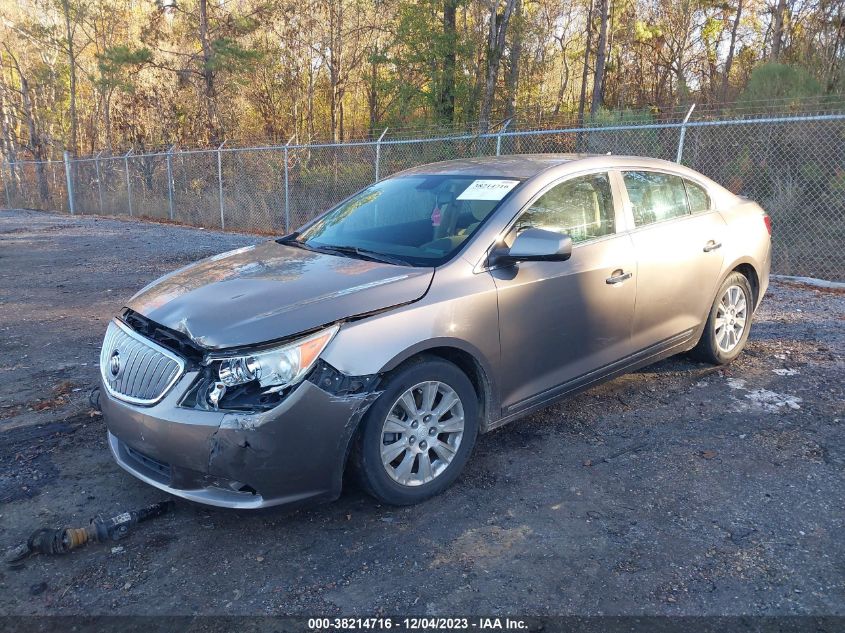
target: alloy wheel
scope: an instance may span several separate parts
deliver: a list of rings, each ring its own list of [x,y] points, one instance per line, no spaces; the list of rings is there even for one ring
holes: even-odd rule
[[[739,285],[731,285],[726,289],[719,302],[714,323],[714,330],[716,342],[720,350],[724,353],[730,353],[740,342],[746,327],[748,312],[748,302],[744,291]]]
[[[438,381],[426,381],[418,384],[405,391],[392,405],[383,424],[381,438],[381,453],[382,463],[389,476],[398,483],[405,486],[419,486],[431,481],[445,471],[457,453],[464,431],[464,408],[459,396],[449,385]]]

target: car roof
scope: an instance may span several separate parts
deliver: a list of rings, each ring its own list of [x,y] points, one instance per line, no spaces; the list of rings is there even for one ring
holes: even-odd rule
[[[509,177],[526,179],[550,168],[582,158],[593,156],[589,154],[564,154],[519,154],[483,157],[450,160],[420,165],[401,172],[401,175],[463,175]]]
[[[691,171],[675,163],[659,159],[645,157],[597,154],[555,153],[543,154],[518,154],[460,159],[424,164],[403,171],[395,175],[463,175],[501,177],[528,179],[554,167],[583,161],[585,166],[596,167],[601,166],[611,169],[622,166],[652,168],[671,171],[676,173]]]

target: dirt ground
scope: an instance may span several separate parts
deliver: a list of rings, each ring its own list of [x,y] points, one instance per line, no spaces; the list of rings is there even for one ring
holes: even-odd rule
[[[446,493],[420,506],[400,509],[381,506],[357,490],[347,488],[339,502],[296,511],[235,512],[178,501],[172,514],[145,524],[119,543],[95,544],[61,557],[34,557],[18,570],[0,566],[0,614],[535,614],[756,614],[845,614],[845,383],[843,379],[845,294],[774,283],[757,316],[747,350],[730,368],[718,369],[678,357],[614,381],[480,438],[465,475]],[[88,406],[87,394],[96,383],[99,344],[110,316],[144,283],[196,259],[257,241],[255,237],[154,224],[20,211],[0,211],[0,547],[12,546],[40,526],[84,525],[96,514],[110,516],[164,497],[114,465],[106,447],[104,421]]]

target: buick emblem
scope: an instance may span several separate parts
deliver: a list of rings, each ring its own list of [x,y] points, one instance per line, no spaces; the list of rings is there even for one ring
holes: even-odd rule
[[[115,349],[110,358],[109,365],[109,369],[112,377],[116,377],[119,373],[121,366],[120,359],[119,350]]]

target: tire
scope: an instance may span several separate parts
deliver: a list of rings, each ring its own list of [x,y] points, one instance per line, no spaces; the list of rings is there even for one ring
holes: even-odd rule
[[[733,272],[725,280],[717,292],[700,339],[690,354],[696,359],[716,365],[724,365],[734,360],[743,350],[750,332],[754,305],[751,286],[747,278],[739,272]],[[743,308],[742,313],[743,323],[741,331],[737,331],[740,312],[727,295],[729,290],[734,298],[741,297]],[[735,310],[735,314],[730,311],[731,307]]]
[[[451,485],[461,473],[472,451],[478,431],[478,397],[468,377],[454,364],[435,357],[424,357],[394,370],[383,383],[384,391],[366,413],[357,439],[353,463],[360,482],[367,492],[381,502],[392,505],[412,505],[438,494]],[[417,415],[409,414],[410,405],[406,395],[410,392]],[[457,429],[462,416],[462,431],[438,432],[443,429]],[[387,465],[383,459],[382,450],[388,456],[397,454]],[[438,406],[449,408],[438,416]],[[460,403],[449,406],[453,395]],[[424,398],[431,397],[428,410]]]

